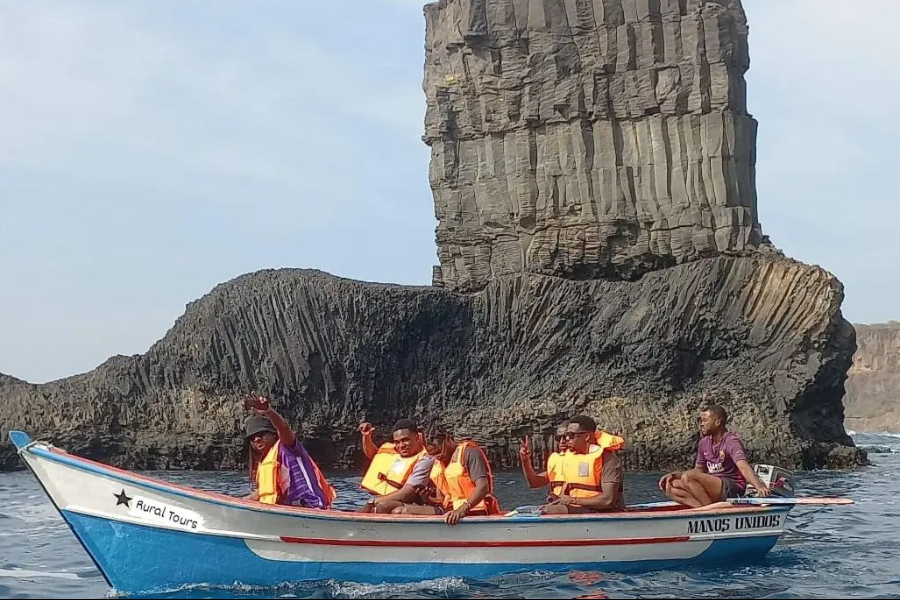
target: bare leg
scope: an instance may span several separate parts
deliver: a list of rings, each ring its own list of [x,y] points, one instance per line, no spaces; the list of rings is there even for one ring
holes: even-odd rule
[[[403,505],[403,503],[397,500],[378,499],[375,504],[375,513],[388,514],[393,512],[393,510]]]
[[[724,499],[724,486],[723,481],[719,478],[693,469],[683,474],[681,480],[685,487],[690,491],[693,496],[705,506]]]
[[[693,508],[697,508],[703,505],[685,486],[680,479],[673,479],[666,488],[665,493],[672,500],[686,506]]]
[[[712,500],[703,485],[694,479],[687,477],[683,477],[681,483],[688,492],[696,499],[700,506],[704,506],[712,503]]]
[[[408,504],[402,504],[391,511],[392,514],[423,515],[435,515],[439,514],[435,507],[431,506]]]

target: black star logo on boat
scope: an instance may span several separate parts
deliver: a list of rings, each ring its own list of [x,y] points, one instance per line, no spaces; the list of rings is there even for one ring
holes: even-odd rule
[[[124,504],[128,508],[130,508],[130,502],[132,498],[126,495],[124,489],[118,494],[113,494],[117,499],[116,507]]]

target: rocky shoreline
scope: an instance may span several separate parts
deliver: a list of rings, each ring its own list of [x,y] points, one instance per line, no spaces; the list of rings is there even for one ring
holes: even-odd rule
[[[708,259],[649,274],[637,282],[575,281],[539,275],[499,278],[478,294],[358,282],[303,269],[262,271],[227,282],[192,304],[167,335],[143,355],[113,358],[91,373],[44,385],[5,380],[1,388],[0,430],[23,428],[67,448],[129,468],[242,468],[245,462],[240,439],[241,394],[252,389],[267,394],[306,440],[313,455],[327,467],[359,467],[361,458],[355,426],[364,419],[385,427],[401,416],[414,415],[426,422],[439,417],[481,442],[498,468],[515,465],[520,435],[531,434],[538,454],[549,445],[555,422],[575,412],[589,412],[604,427],[621,431],[629,439],[624,455],[629,470],[661,470],[690,464],[696,441],[696,413],[705,403],[720,402],[732,412],[732,422],[756,458],[791,468],[850,467],[866,460],[843,430],[842,385],[854,346],[854,331],[840,316],[841,286],[828,272],[777,256]],[[15,462],[11,446],[0,448],[0,464],[9,467]]]

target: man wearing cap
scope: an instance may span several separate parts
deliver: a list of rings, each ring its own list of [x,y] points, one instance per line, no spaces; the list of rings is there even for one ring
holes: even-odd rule
[[[251,475],[255,474],[256,490],[246,498],[268,504],[290,505],[321,509],[330,509],[335,496],[335,492],[287,423],[269,404],[268,400],[260,395],[247,399],[246,406],[255,413],[244,422],[245,437],[250,445],[252,465]]]

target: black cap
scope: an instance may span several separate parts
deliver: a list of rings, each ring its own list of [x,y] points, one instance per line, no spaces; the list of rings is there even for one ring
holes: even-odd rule
[[[268,432],[277,434],[277,431],[268,417],[257,415],[247,418],[244,424],[245,438],[249,438],[259,433]]]

